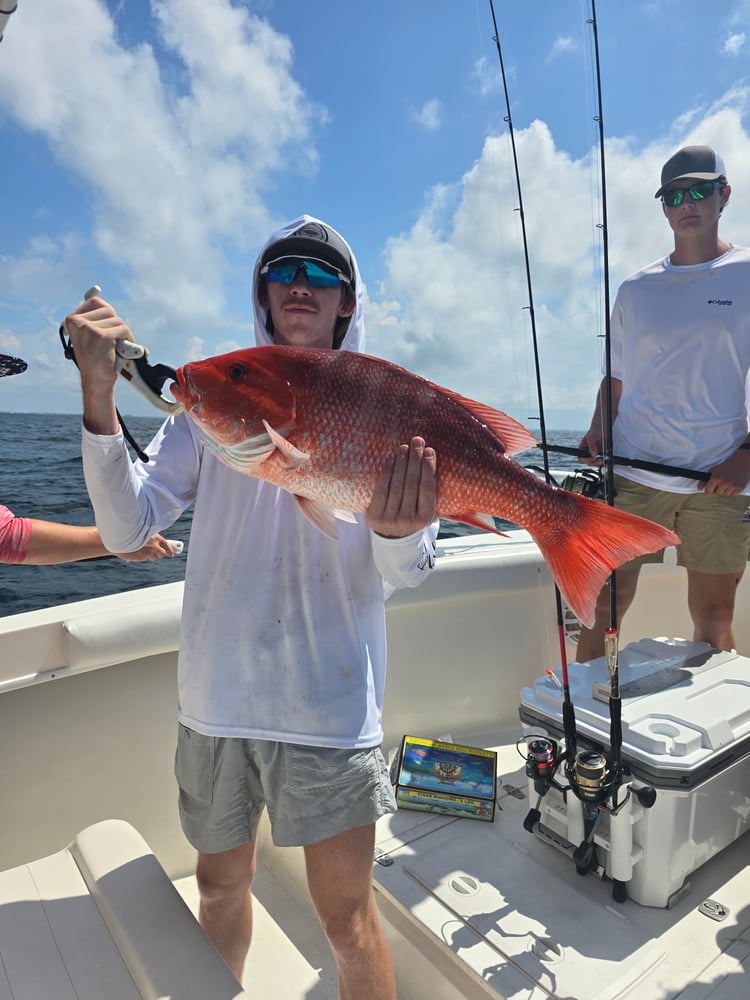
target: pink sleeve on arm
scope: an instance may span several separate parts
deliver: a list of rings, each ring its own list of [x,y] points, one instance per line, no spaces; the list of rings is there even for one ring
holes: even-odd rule
[[[30,519],[16,516],[6,507],[0,504],[0,563],[24,563],[27,554],[31,532],[31,523]]]

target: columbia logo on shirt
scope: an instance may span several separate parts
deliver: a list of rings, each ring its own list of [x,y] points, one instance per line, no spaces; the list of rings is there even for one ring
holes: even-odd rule
[[[733,304],[733,300],[729,299],[716,299],[714,300],[707,300],[707,304],[711,304],[723,306],[729,306]]]

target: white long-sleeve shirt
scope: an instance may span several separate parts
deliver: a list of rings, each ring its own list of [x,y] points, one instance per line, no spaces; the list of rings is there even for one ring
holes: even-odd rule
[[[371,747],[382,741],[381,717],[386,669],[386,642],[383,579],[400,588],[420,584],[433,566],[437,523],[403,539],[385,539],[370,531],[360,513],[354,523],[337,520],[337,542],[326,537],[305,519],[292,496],[270,484],[232,471],[202,447],[196,425],[183,413],[167,420],[148,449],[149,463],[131,462],[121,434],[106,437],[83,431],[84,471],[99,530],[108,548],[116,552],[137,549],[155,532],[165,530],[192,503],[194,508],[186,571],[178,672],[179,720],[206,735],[258,738],[332,747]],[[357,310],[341,349],[362,349],[361,290]],[[259,319],[256,295],[256,340],[269,342]],[[302,223],[297,220],[271,238],[276,240]]]

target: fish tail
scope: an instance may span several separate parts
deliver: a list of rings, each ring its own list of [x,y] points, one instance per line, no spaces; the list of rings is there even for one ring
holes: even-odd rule
[[[545,525],[537,530],[538,526],[528,528],[538,545],[565,600],[584,626],[591,628],[594,623],[597,598],[607,579],[616,568],[638,556],[681,543],[679,537],[668,529],[642,517],[621,511],[604,503],[569,493],[555,490],[558,503],[562,499],[567,510],[558,510],[555,517],[546,520]]]

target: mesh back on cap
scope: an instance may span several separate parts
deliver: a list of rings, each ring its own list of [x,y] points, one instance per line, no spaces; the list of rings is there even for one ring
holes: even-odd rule
[[[726,170],[723,160],[710,146],[688,146],[679,150],[667,160],[662,169],[661,176],[661,185],[654,197],[660,198],[665,188],[674,181],[690,178],[698,180],[716,180],[722,176],[726,176]]]

